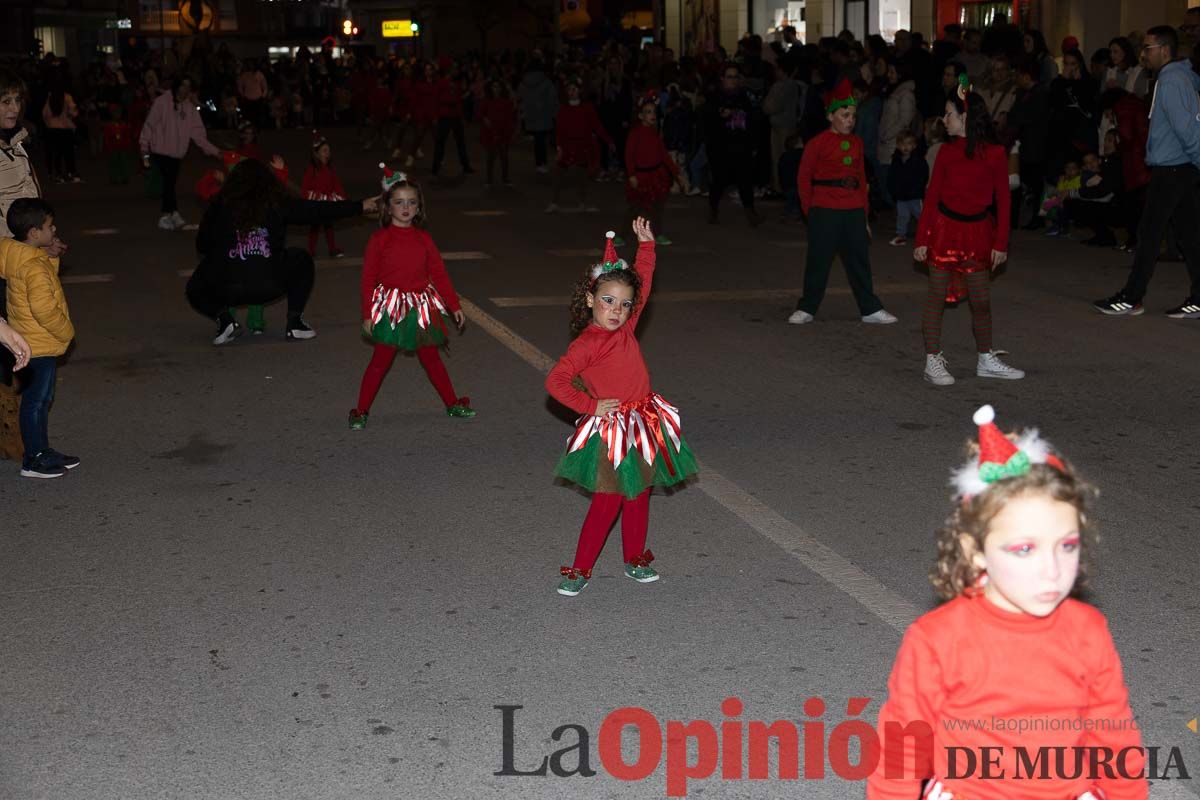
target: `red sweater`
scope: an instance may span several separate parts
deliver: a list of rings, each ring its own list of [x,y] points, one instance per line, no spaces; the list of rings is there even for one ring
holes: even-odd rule
[[[306,169],[302,179],[301,188],[301,194],[304,199],[317,200],[339,200],[346,199],[346,192],[339,178],[331,165],[317,166],[310,164]]]
[[[928,246],[932,239],[934,221],[941,213],[938,209],[939,202],[952,211],[966,215],[975,215],[991,207],[994,199],[997,212],[992,249],[1007,253],[1011,208],[1006,149],[998,145],[984,144],[978,146],[973,158],[966,158],[965,138],[957,137],[940,146],[935,160],[932,177],[926,191],[922,214],[919,220],[916,247]]]
[[[905,633],[888,685],[889,696],[879,712],[879,729],[887,753],[886,723],[924,722],[933,729],[933,747],[912,774],[913,738],[905,737],[903,750],[895,748],[893,765],[904,764],[906,778],[885,779],[883,757],[867,785],[867,800],[916,800],[923,778],[947,776],[949,747],[970,748],[978,760],[973,777],[945,781],[945,791],[974,800],[1068,800],[1098,786],[1110,800],[1144,800],[1148,795],[1147,781],[1112,779],[1089,780],[1087,770],[1076,781],[1057,777],[1051,750],[1048,779],[1030,779],[1028,768],[1020,767],[1016,749],[1020,745],[1033,759],[1040,747],[1109,747],[1114,751],[1142,745],[1137,728],[1120,726],[1133,719],[1120,662],[1103,615],[1096,608],[1069,598],[1046,618],[1004,611],[981,595],[958,598],[919,618]],[[984,746],[1002,748],[996,775],[1003,769],[1006,779],[981,779]],[[1126,759],[1127,775],[1141,772],[1144,760],[1139,752]],[[1076,750],[1068,749],[1064,769],[1071,775]],[[963,751],[957,751],[958,772],[965,771]],[[1025,779],[1015,780],[1018,768]]]
[[[406,228],[394,225],[390,225],[373,234],[369,239],[364,256],[361,286],[362,315],[364,320],[370,318],[372,295],[377,285],[404,291],[421,292],[431,283],[442,297],[449,311],[456,312],[462,307],[452,285],[443,260],[429,233],[415,226]]]
[[[802,209],[807,213],[813,207],[843,210],[866,208],[868,201],[868,188],[863,157],[863,143],[859,136],[838,134],[827,128],[806,144],[797,175],[797,185]],[[835,180],[845,178],[856,178],[859,184],[857,189],[814,185],[813,180]]]
[[[667,150],[660,134],[655,128],[639,123],[628,134],[625,151],[625,165],[628,176],[642,175],[656,168],[666,168],[673,175],[678,175],[678,166]]]
[[[436,120],[438,100],[437,94],[438,90],[437,84],[423,79],[415,81],[412,85],[409,97],[412,113],[417,123],[430,123]]]
[[[516,117],[516,111],[514,102],[507,98],[483,99],[479,106],[480,128],[480,137],[482,145],[501,146],[510,144],[514,138]]]
[[[578,105],[563,104],[559,107],[555,132],[557,145],[565,150],[570,148],[587,147],[594,145],[596,139],[605,142],[610,148],[615,145],[603,126],[594,105],[589,102],[582,102]]]
[[[449,78],[442,78],[436,85],[437,117],[442,118],[454,119],[463,117],[463,100],[461,87],[458,82]]]
[[[644,399],[651,391],[649,375],[635,333],[636,327],[650,294],[655,262],[655,246],[653,242],[640,243],[635,265],[642,282],[640,302],[624,325],[612,332],[591,323],[572,343],[566,353],[549,373],[545,385],[549,394],[565,406],[580,414],[594,414],[598,400],[615,398],[623,403]],[[578,376],[587,390],[581,390],[573,383]]]

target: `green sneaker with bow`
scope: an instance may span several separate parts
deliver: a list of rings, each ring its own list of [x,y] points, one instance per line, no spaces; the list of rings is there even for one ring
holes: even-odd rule
[[[640,583],[649,583],[659,580],[659,573],[649,565],[655,558],[650,550],[646,550],[643,554],[636,556],[624,566],[624,575]]]
[[[468,418],[473,418],[477,412],[470,407],[470,398],[461,396],[455,404],[447,407],[447,413],[449,417]]]
[[[564,579],[558,584],[557,593],[566,596],[577,596],[588,584],[592,570],[578,570],[572,567],[563,566],[559,570]]]
[[[361,412],[356,409],[349,411],[349,428],[352,430],[362,430],[366,427],[368,419],[368,412]]]

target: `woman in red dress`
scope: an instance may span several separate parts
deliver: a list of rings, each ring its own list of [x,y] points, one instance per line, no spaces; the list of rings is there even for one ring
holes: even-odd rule
[[[926,353],[925,380],[940,386],[954,384],[940,345],[942,319],[946,303],[968,299],[978,354],[976,375],[983,378],[1022,379],[1025,373],[1004,363],[993,348],[989,282],[992,273],[1007,260],[1010,213],[1007,155],[1004,147],[998,144],[993,124],[981,95],[971,91],[965,75],[946,103],[944,121],[950,140],[939,148],[919,224],[913,260],[928,264],[929,288],[921,320]]]

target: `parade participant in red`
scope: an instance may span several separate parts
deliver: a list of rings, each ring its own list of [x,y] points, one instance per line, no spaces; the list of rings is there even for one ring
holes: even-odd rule
[[[922,331],[926,350],[925,380],[940,386],[954,384],[941,348],[941,330],[945,304],[968,299],[978,354],[976,376],[1014,380],[1023,378],[1025,373],[1004,363],[992,348],[992,328],[989,285],[991,273],[1007,260],[1010,211],[1007,154],[999,143],[982,97],[970,89],[968,78],[962,75],[957,90],[946,103],[944,121],[950,140],[939,149],[918,227],[914,260],[929,264],[929,287],[922,317]],[[990,214],[994,202],[997,219]]]
[[[362,379],[357,406],[348,415],[351,430],[364,430],[372,403],[399,350],[415,354],[451,417],[468,418],[476,416],[467,397],[458,397],[436,349],[448,340],[448,321],[452,321],[461,332],[465,324],[465,317],[439,251],[423,225],[426,218],[421,188],[402,172],[394,172],[382,164],[384,196],[380,205],[381,229],[372,235],[366,247],[361,282],[362,332],[374,342],[374,352]]]
[[[306,169],[301,182],[301,196],[310,200],[346,200],[346,193],[342,183],[332,164],[331,147],[326,137],[314,130],[311,152],[310,164]],[[340,258],[345,254],[336,244],[333,225],[326,224],[324,228],[330,256],[334,258]],[[309,229],[308,248],[310,255],[315,255],[318,237],[322,226],[314,225]]]
[[[487,155],[487,176],[485,187],[493,185],[495,164],[499,160],[501,168],[501,177],[505,186],[511,186],[509,175],[509,150],[514,137],[516,125],[516,107],[508,87],[503,80],[488,81],[479,110],[480,124],[480,139]]]
[[[905,633],[888,684],[888,698],[879,711],[878,729],[883,752],[867,786],[867,800],[1069,800],[1146,800],[1149,788],[1143,772],[1144,756],[1118,654],[1102,612],[1075,598],[1086,581],[1086,568],[1095,545],[1088,505],[1094,490],[1033,430],[1006,436],[995,426],[992,406],[983,406],[973,415],[980,434],[971,459],[954,473],[954,509],[938,536],[938,559],[930,581],[948,603],[916,620]],[[1040,757],[1047,769],[1021,769],[1023,754],[1030,764]],[[1110,763],[1095,769],[1097,751],[1108,752]],[[974,757],[975,769],[965,766]]]
[[[650,293],[655,263],[654,233],[646,219],[638,218],[632,225],[640,245],[634,268],[617,257],[610,230],[603,262],[592,267],[576,287],[571,304],[571,331],[574,341],[546,378],[548,394],[581,416],[556,471],[557,476],[592,493],[591,506],[583,524],[572,566],[562,566],[558,593],[576,596],[587,584],[613,522],[621,514],[625,576],[645,584],[660,578],[650,564],[654,555],[645,547],[648,525],[648,505],[651,488],[678,485],[697,473],[696,461],[681,434],[679,411],[653,390],[636,335],[636,327]]]
[[[610,150],[616,147],[605,129],[593,104],[582,99],[581,80],[573,76],[567,80],[565,91],[567,102],[559,107],[555,132],[557,152],[557,161],[554,177],[554,194],[552,203],[545,209],[548,214],[560,211],[559,201],[568,170],[578,169],[578,211],[598,212],[598,208],[587,203],[587,185],[598,169],[600,154],[599,145],[603,142]]]
[[[433,130],[437,115],[438,100],[437,96],[436,67],[431,63],[427,62],[422,65],[420,77],[411,84],[409,96],[414,132],[410,150],[405,157],[405,164],[411,166],[414,158],[423,156],[422,145]]]
[[[449,57],[443,57],[440,62],[442,77],[436,84],[437,122],[432,173],[435,177],[439,174],[445,153],[445,148],[448,137],[453,134],[461,170],[463,175],[474,173],[466,150],[463,101],[463,86],[455,64]]]
[[[679,167],[667,149],[658,128],[658,103],[656,93],[643,98],[638,104],[638,118],[640,123],[631,130],[627,138],[625,152],[625,163],[627,175],[626,194],[630,208],[630,218],[646,217],[656,233],[655,242],[659,245],[670,245],[672,241],[663,234],[663,219],[666,200],[673,182],[681,182]]]
[[[404,148],[404,142],[410,131],[415,132],[413,125],[413,88],[414,84],[411,65],[406,64],[401,67],[400,74],[392,88],[392,117],[396,124],[396,130],[393,142],[393,150],[391,156],[394,160],[404,158],[404,167],[411,167],[414,159],[409,155],[405,158]]]
[[[802,297],[788,320],[792,324],[811,324],[824,297],[834,256],[841,258],[864,324],[894,324],[898,319],[885,310],[874,292],[869,256],[869,229],[867,220],[868,188],[865,171],[862,140],[853,134],[856,118],[856,102],[849,80],[843,80],[824,98],[830,127],[815,137],[806,145],[799,168],[797,180],[800,203],[808,221],[809,239]]]

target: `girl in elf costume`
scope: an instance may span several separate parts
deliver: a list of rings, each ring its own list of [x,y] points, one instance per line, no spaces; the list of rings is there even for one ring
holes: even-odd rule
[[[582,415],[555,473],[592,493],[591,506],[583,524],[572,566],[562,566],[558,593],[575,596],[588,584],[597,557],[618,514],[622,514],[622,535],[626,576],[644,584],[658,580],[658,574],[650,565],[654,555],[645,547],[648,525],[648,506],[651,487],[677,485],[697,473],[696,461],[681,434],[679,411],[651,389],[649,375],[634,332],[651,289],[655,260],[654,237],[650,224],[640,217],[632,225],[640,245],[634,268],[617,258],[610,230],[603,263],[593,266],[576,287],[571,304],[571,330],[575,339],[546,379],[547,392],[559,402]]]
[[[310,200],[345,200],[346,193],[341,181],[334,169],[331,160],[331,146],[324,136],[314,130],[310,164],[305,170],[301,185],[301,196]],[[345,254],[336,244],[333,225],[310,225],[307,249],[311,255],[315,256],[319,233],[324,226],[330,257],[339,258]]]
[[[402,172],[394,172],[381,163],[384,193],[381,209],[381,229],[372,235],[366,247],[361,283],[362,330],[374,343],[374,352],[362,379],[357,406],[349,412],[349,426],[353,431],[365,428],[370,407],[399,350],[415,354],[452,417],[467,418],[476,416],[467,397],[458,397],[436,349],[448,342],[447,321],[452,321],[461,332],[466,319],[439,252],[430,235],[421,227],[426,219],[421,189]]]
[[[1094,491],[1033,430],[1006,437],[996,428],[992,406],[981,407],[973,417],[979,429],[978,453],[953,475],[956,494],[953,510],[938,538],[938,560],[930,580],[948,603],[914,621],[903,638],[888,685],[888,698],[878,713],[881,756],[867,787],[867,800],[962,800],[1146,800],[1149,786],[1142,773],[1144,757],[1118,655],[1102,612],[1072,597],[1084,582],[1086,561],[1094,544],[1086,502]],[[1101,769],[1093,766],[1100,750],[1112,754]],[[1001,764],[978,767],[998,754]],[[1041,767],[1022,766],[1040,759]]]
[[[802,297],[787,322],[794,324],[811,324],[823,299],[835,255],[841,258],[863,322],[870,324],[893,324],[898,319],[886,310],[874,292],[869,255],[869,230],[867,218],[868,190],[863,155],[863,140],[853,134],[857,113],[855,100],[850,82],[844,79],[824,98],[830,127],[812,139],[805,147],[797,177],[798,192],[802,210],[808,219],[809,237]]]
[[[970,90],[967,75],[961,75],[956,92],[946,101],[944,122],[949,140],[939,148],[918,226],[914,260],[928,264],[929,285],[921,322],[926,354],[924,380],[938,386],[950,385],[955,382],[942,352],[940,338],[945,305],[967,299],[971,309],[973,330],[978,352],[976,376],[1014,380],[1023,378],[1025,373],[1004,363],[992,346],[989,276],[1006,261],[1011,209],[1006,151],[998,142],[982,96]],[[994,205],[997,212],[994,220],[989,209]]]
[[[626,194],[630,209],[630,219],[646,217],[656,233],[655,242],[659,245],[670,245],[672,241],[662,234],[662,224],[666,201],[673,183],[683,184],[679,168],[666,146],[658,129],[658,95],[654,93],[640,99],[638,107],[639,122],[628,135],[625,150],[625,159],[627,174]],[[618,236],[617,247],[625,244]]]

